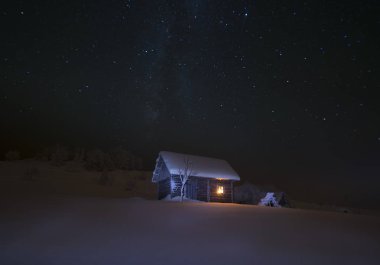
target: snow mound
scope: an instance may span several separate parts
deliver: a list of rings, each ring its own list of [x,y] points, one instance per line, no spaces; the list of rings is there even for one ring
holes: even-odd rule
[[[261,201],[257,204],[260,206],[266,206],[277,207],[281,207],[281,206],[278,202],[274,194],[274,192],[268,192],[265,197],[261,199]]]
[[[164,198],[162,200],[166,201],[181,202],[181,198],[180,196],[176,196],[172,198],[171,197],[170,193],[169,195],[168,195]],[[184,197],[183,200],[185,202],[202,202],[202,201],[191,199],[190,199],[186,197]]]
[[[378,265],[380,258],[380,217],[311,211],[306,211],[295,209],[261,207],[228,203],[176,203],[148,200],[133,200],[118,198],[88,198],[84,197],[54,198],[11,198],[0,199],[0,264],[98,265],[146,265],[150,264],[181,265],[205,264],[210,265],[304,265],[359,265]]]

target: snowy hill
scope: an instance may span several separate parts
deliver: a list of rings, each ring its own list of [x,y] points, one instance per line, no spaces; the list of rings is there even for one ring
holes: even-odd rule
[[[143,197],[149,199],[156,199],[156,185],[151,182],[152,171],[122,170],[116,170],[105,172],[93,171],[85,170],[83,164],[70,161],[61,166],[54,166],[47,161],[31,160],[5,161],[0,161],[0,197],[40,196],[45,194],[62,195],[114,197]]]
[[[0,264],[43,264],[60,265],[89,264],[93,265],[158,264],[168,265],[173,264],[245,265],[259,264],[263,265],[278,264],[326,264],[343,265],[358,264],[375,265],[380,259],[380,218],[371,216],[308,211],[282,208],[274,208],[246,205],[210,203],[185,203],[115,198],[66,198],[51,197],[35,199],[3,199],[0,204]]]

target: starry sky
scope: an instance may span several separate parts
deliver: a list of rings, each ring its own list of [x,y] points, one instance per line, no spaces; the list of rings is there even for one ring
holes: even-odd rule
[[[1,152],[16,148],[26,154],[58,142],[66,145],[104,148],[121,145],[145,157],[147,167],[152,169],[158,150],[168,150],[224,158],[230,162],[244,180],[281,187],[297,198],[318,198],[339,203],[375,205],[380,202],[380,117],[379,91],[380,4],[376,1],[310,1],[274,1],[270,0],[252,1],[187,1],[52,0],[48,1],[10,1],[1,5],[0,86]]]

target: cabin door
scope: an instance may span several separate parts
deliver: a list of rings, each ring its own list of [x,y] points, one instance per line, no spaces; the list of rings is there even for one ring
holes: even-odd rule
[[[197,193],[196,184],[196,180],[190,179],[189,179],[186,184],[185,187],[185,194],[187,198],[195,200],[197,199]]]

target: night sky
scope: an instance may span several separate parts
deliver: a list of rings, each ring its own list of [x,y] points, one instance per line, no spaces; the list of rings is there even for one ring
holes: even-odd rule
[[[276,185],[297,198],[307,199],[314,198],[340,203],[375,205],[380,202],[380,107],[377,91],[380,87],[379,67],[380,51],[380,4],[376,1],[270,1],[142,1],[51,0],[47,1],[9,1],[1,4],[0,82],[1,153],[15,148],[26,154],[56,143],[74,146],[107,148],[120,145],[143,156],[148,169],[152,168],[158,151],[165,150],[211,156],[228,160],[243,179],[254,183]]]

